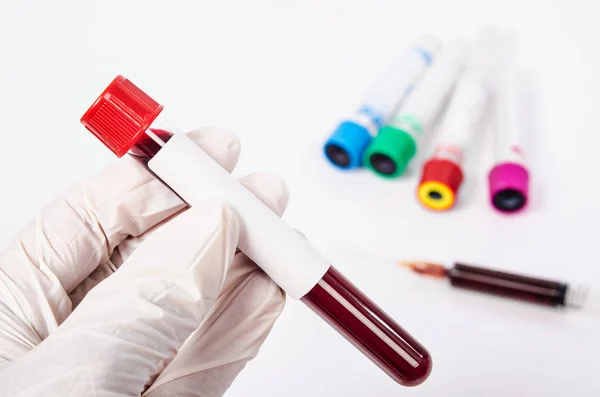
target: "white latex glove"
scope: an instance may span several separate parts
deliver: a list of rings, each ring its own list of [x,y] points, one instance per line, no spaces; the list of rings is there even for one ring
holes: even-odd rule
[[[39,215],[0,256],[0,396],[20,397],[29,396],[221,396],[248,361],[254,358],[284,306],[285,296],[282,290],[243,254],[235,254],[240,229],[234,212],[216,199],[187,210],[179,198],[127,155],[94,177],[78,184],[44,207]],[[241,147],[234,136],[224,131],[205,129],[188,134],[229,172],[235,167]],[[289,195],[281,180],[270,175],[256,174],[240,179],[250,190],[278,214],[283,214]]]

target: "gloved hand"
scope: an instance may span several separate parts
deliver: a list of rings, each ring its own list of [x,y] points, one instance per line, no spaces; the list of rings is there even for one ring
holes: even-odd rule
[[[236,254],[239,226],[235,213],[219,200],[207,200],[204,204],[187,209],[180,199],[127,155],[94,177],[77,184],[43,208],[40,214],[0,256],[0,396],[20,397],[29,396],[221,396],[248,361],[254,358],[284,306],[285,296],[282,290],[243,254]],[[236,138],[228,132],[204,129],[189,134],[195,142],[229,171],[234,169],[241,147]],[[240,179],[242,183],[279,215],[285,210],[289,194],[281,180],[271,175],[255,174]]]

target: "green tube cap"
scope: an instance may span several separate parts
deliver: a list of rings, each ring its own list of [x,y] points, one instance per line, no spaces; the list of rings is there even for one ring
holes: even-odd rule
[[[390,126],[386,126],[379,130],[378,134],[371,142],[365,151],[363,164],[369,169],[380,176],[387,178],[394,178],[403,174],[408,164],[415,155],[417,148],[416,143],[412,136],[401,129]]]

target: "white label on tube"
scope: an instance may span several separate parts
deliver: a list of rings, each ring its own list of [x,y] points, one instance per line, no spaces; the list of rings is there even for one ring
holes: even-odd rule
[[[308,241],[287,224],[184,134],[175,134],[148,163],[149,168],[188,203],[192,206],[201,205],[203,200],[217,198],[228,204],[238,215],[241,225],[239,244],[240,250],[256,263],[284,290],[293,298],[300,299],[314,287],[330,267],[331,263],[311,246]]]
[[[371,117],[362,112],[357,111],[350,117],[345,120],[353,122],[366,128],[369,133],[374,137],[381,126]]]
[[[449,105],[443,121],[440,127],[439,138],[439,142],[435,147],[434,157],[447,159],[461,165],[467,148],[486,108],[490,94],[487,88],[479,82],[468,78],[460,80]]]
[[[404,54],[377,82],[370,90],[364,103],[361,109],[377,114],[380,119],[380,123],[386,123],[398,105],[410,92],[418,79],[427,68],[428,63],[422,54],[414,47],[409,52]]]
[[[521,145],[520,134],[521,125],[519,115],[519,94],[515,77],[512,75],[504,80],[503,84],[499,84],[496,97],[495,112],[495,137],[494,142],[495,164],[508,162],[515,163],[525,166],[525,161],[523,149]]]
[[[401,110],[392,121],[393,125],[397,126],[404,118],[409,117],[419,122],[423,130],[429,128],[445,104],[457,80],[464,68],[464,52],[461,46],[456,45],[447,49],[438,55],[420,82],[407,99]]]

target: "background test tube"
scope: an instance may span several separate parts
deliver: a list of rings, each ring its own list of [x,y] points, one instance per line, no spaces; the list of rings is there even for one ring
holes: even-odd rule
[[[513,37],[501,29],[489,28],[482,32],[473,48],[472,54],[465,70],[459,79],[441,125],[433,155],[423,166],[420,183],[417,192],[418,199],[427,208],[440,211],[447,210],[453,207],[456,201],[456,197],[464,176],[463,166],[468,148],[478,130],[479,124],[486,110],[498,83],[498,78],[508,72],[513,52]]]
[[[341,169],[350,170],[361,166],[364,152],[371,139],[389,118],[397,106],[408,94],[435,57],[440,47],[438,40],[427,35],[414,43],[409,49],[405,50],[386,72],[378,79],[368,92],[362,105],[351,115],[340,123],[324,145],[324,152],[327,159],[335,166]]]
[[[424,382],[431,372],[431,358],[427,350],[339,272],[299,234],[288,225],[184,134],[177,133],[158,117],[164,108],[123,76],[117,76],[84,115],[81,120],[85,127],[119,157],[128,153],[146,166],[148,170],[178,194],[188,205],[193,206],[212,198],[222,199],[237,213],[240,220],[239,249],[259,266],[291,297],[302,301],[397,382],[405,386],[414,386]]]
[[[384,177],[393,178],[402,174],[410,161],[417,152],[418,142],[424,133],[436,119],[451,93],[457,79],[464,68],[464,62],[465,50],[460,43],[456,42],[443,49],[432,63],[418,84],[396,111],[396,115],[379,130],[378,134],[370,143],[365,151],[364,160],[364,165],[377,174]]]
[[[520,114],[521,109],[519,105],[521,96],[520,87],[518,83],[515,68],[512,69],[498,89],[494,111],[494,164],[488,175],[489,194],[492,206],[502,213],[513,213],[524,209],[528,201],[530,175],[525,163],[524,152],[521,145],[522,123],[523,119]]]

